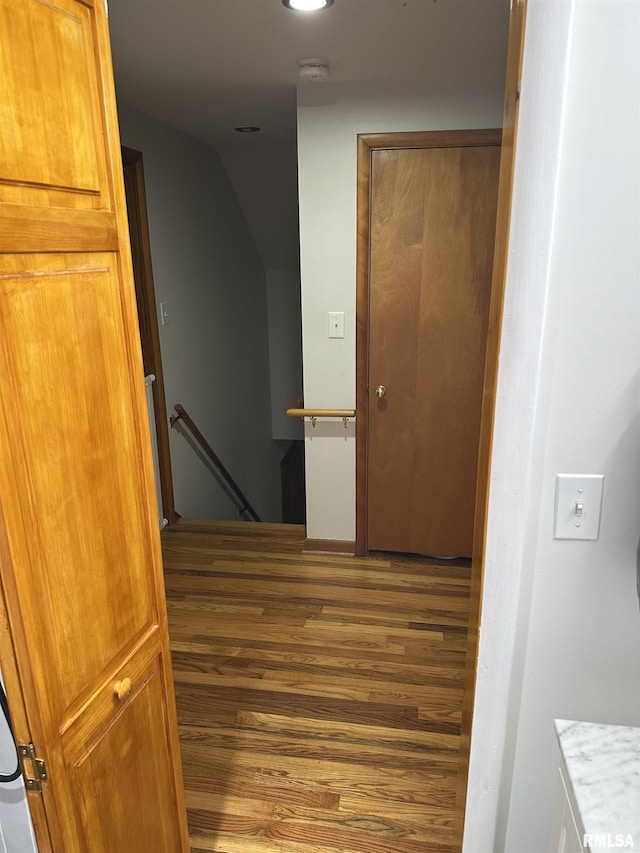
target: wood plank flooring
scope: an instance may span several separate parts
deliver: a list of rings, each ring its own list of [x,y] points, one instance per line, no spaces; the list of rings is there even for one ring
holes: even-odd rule
[[[450,853],[451,847],[462,700],[470,570],[466,564],[381,554],[364,558],[303,554],[303,526],[182,520],[162,533],[171,639],[192,853]]]

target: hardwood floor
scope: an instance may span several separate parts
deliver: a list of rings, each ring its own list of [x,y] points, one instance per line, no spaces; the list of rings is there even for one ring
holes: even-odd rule
[[[181,520],[162,533],[170,627],[192,853],[336,853],[450,853],[462,702],[470,568],[466,565],[384,554],[362,558],[303,554],[304,528],[299,526]]]

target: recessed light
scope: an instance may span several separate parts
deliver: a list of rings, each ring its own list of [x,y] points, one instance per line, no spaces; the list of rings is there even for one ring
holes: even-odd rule
[[[321,10],[328,8],[333,4],[333,0],[282,0],[283,4],[288,8],[293,10],[309,12]]]
[[[257,126],[241,126],[234,128],[235,131],[241,133],[255,133],[260,132],[261,128]]]

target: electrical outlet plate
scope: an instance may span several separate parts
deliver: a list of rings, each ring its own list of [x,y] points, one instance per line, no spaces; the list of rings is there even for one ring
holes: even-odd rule
[[[604,479],[604,475],[594,474],[581,475],[569,474],[557,474],[554,525],[554,539],[565,539],[597,540],[599,535]]]

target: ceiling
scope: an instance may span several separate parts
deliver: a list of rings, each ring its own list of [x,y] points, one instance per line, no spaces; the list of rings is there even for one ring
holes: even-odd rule
[[[109,0],[109,16],[118,100],[213,146],[222,157],[267,269],[291,269],[297,267],[296,128],[297,60],[318,57],[330,62],[331,82],[352,83],[423,80],[476,91],[500,90],[503,85],[510,0],[336,0],[328,10],[309,14],[287,10],[279,0]],[[258,125],[263,129],[258,134],[238,134],[233,128],[243,125]]]

